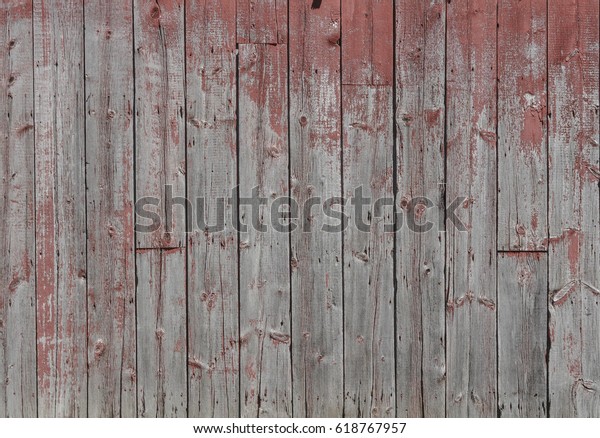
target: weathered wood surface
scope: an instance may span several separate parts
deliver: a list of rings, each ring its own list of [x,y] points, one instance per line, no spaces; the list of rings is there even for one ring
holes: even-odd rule
[[[600,109],[600,7],[597,0],[472,0],[152,0],[1,0],[0,17],[0,417],[339,417],[540,417],[600,417]],[[372,200],[358,211],[359,194]],[[142,229],[158,219],[156,230]]]
[[[87,413],[87,374],[86,325],[87,317],[86,292],[87,288],[86,259],[86,209],[82,207],[86,201],[85,166],[85,121],[83,4],[78,0],[66,0],[57,2],[35,1],[33,13],[34,37],[35,112],[36,202],[36,228],[37,338],[38,416],[85,417]]]
[[[600,339],[599,335],[600,325],[600,186],[599,65],[599,2],[582,0],[561,4],[549,2],[548,20],[552,30],[548,36],[548,89],[550,119],[549,132],[549,290],[548,303],[550,315],[549,336],[550,341],[549,368],[549,414],[554,417],[600,417]]]
[[[546,360],[547,346],[547,257],[545,253],[524,251],[501,253],[498,258],[498,316],[498,408],[500,417],[547,417],[547,364]]]
[[[496,160],[496,41],[494,36],[496,27],[496,1],[486,0],[473,3],[458,1],[447,4],[446,123],[446,203],[449,208],[458,198],[461,203],[453,211],[466,232],[447,222],[446,268],[446,415],[450,417],[492,417],[497,415],[496,304]]]

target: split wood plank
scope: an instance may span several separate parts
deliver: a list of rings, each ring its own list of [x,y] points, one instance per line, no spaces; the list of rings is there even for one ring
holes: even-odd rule
[[[343,158],[344,192],[348,202],[345,209],[349,224],[344,233],[344,353],[345,399],[344,416],[353,418],[370,417],[395,417],[395,374],[394,319],[395,315],[393,206],[394,197],[393,122],[393,86],[368,86],[342,85],[343,127]],[[364,200],[353,196],[360,189],[359,197],[370,200],[363,206]]]
[[[591,0],[575,0],[563,3],[549,2],[548,19],[549,24],[548,43],[549,110],[550,114],[549,139],[549,303],[550,315],[549,334],[550,340],[549,367],[550,417],[596,417],[600,416],[600,314],[600,217],[599,82],[599,3]]]
[[[546,48],[546,0],[510,0],[498,2],[498,170],[498,250],[545,250],[547,234],[547,152],[546,67],[547,63]]]
[[[500,417],[534,418],[547,417],[547,327],[548,319],[547,280],[547,254],[538,252],[510,252],[499,254],[498,259],[498,407]]]
[[[197,205],[193,231],[188,238],[188,356],[189,398],[188,415],[192,417],[239,417],[238,247],[237,224],[236,200],[228,201],[237,183],[236,106],[236,0],[188,0],[186,4],[187,112],[187,177],[188,197]],[[198,198],[204,199],[204,203],[197,204]]]
[[[88,310],[88,413],[90,417],[134,417],[136,413],[136,357],[134,213],[134,140],[133,26],[131,1],[119,0],[114,2],[85,1],[86,149],[87,210]]]
[[[187,206],[185,202],[185,146],[184,77],[185,73],[184,56],[184,0],[158,0],[154,2],[134,0],[135,89],[136,103],[135,145],[136,149],[136,202],[150,196],[157,205],[145,208],[157,214],[161,225],[152,230],[143,230],[138,226],[136,230],[136,243],[138,248],[171,248],[185,246],[186,214]],[[139,224],[149,224],[140,219]]]
[[[340,226],[339,220],[323,220],[323,206],[329,205],[333,210],[341,210],[341,206],[328,204],[341,196],[341,133],[340,10],[340,2],[322,2],[292,1],[290,5],[289,17],[290,101],[290,144],[291,194],[300,206],[298,226],[291,236],[291,265],[293,388],[294,394],[293,413],[295,417],[340,417],[343,412],[343,306],[342,275],[342,237],[340,231],[323,232],[323,225]]]
[[[256,44],[287,44],[288,22],[288,0],[237,0],[237,44],[243,44],[247,43]]]
[[[37,329],[38,415],[42,417],[87,417],[87,352],[86,347],[87,311],[86,234],[85,134],[83,3],[77,0],[61,0],[53,2],[35,0],[33,13],[34,27],[36,170],[36,239]]]
[[[278,216],[282,200],[289,196],[288,144],[287,45],[241,44],[239,48],[239,136],[240,140],[239,163],[239,177],[244,183],[240,188],[240,220],[244,229],[240,234],[240,370],[242,404],[241,417],[291,417],[292,411],[291,344],[289,238],[289,227]],[[247,206],[250,198],[265,204]]]
[[[387,0],[343,0],[342,5],[342,30],[343,34],[342,57],[342,84],[370,85],[393,85],[394,16],[394,2]]]
[[[396,257],[397,263],[396,327],[397,331],[396,384],[398,415],[414,417],[442,417],[445,412],[445,387],[444,378],[446,371],[444,346],[445,316],[444,296],[445,235],[443,231],[444,179],[444,84],[446,7],[444,0],[436,0],[428,3],[416,0],[396,4],[396,122],[397,129],[396,146],[397,150],[398,212],[404,220],[398,224]]]
[[[185,249],[181,248],[163,250],[159,249],[136,250],[138,279],[136,296],[137,302],[137,361],[138,365],[137,382],[138,417],[154,418],[159,417],[185,417],[187,409],[187,390],[186,279],[185,273],[186,259]]]
[[[0,107],[4,111],[0,120],[0,242],[0,280],[2,284],[0,295],[0,417],[35,417],[37,412],[36,387],[36,334],[34,329],[36,316],[34,255],[35,251],[34,182],[34,107],[33,68],[32,1],[4,3],[0,11]]]
[[[446,391],[446,416],[451,417],[495,417],[497,413],[496,300],[496,203],[497,197],[496,174],[496,38],[496,0],[484,0],[473,3],[455,1],[447,4],[446,127],[446,170],[446,201],[449,219],[455,214],[455,220],[447,220],[446,275],[446,356],[447,360]]]

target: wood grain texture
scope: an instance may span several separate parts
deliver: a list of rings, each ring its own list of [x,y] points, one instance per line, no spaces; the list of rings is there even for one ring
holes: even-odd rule
[[[599,183],[600,177],[599,128],[599,2],[582,0],[562,3],[549,3],[548,20],[551,31],[548,35],[548,89],[550,119],[549,132],[549,280],[550,338],[549,369],[550,417],[600,417],[600,394],[597,389],[600,379],[600,343],[598,335],[600,324],[600,252],[598,246],[600,239],[600,206]]]
[[[277,199],[289,196],[289,160],[287,110],[287,45],[239,45],[240,123],[239,177],[244,183],[240,188],[240,197],[247,200],[257,195],[264,199],[265,205],[259,208],[240,205],[240,220],[248,229],[240,232],[240,370],[242,405],[241,417],[290,417],[292,412],[291,340],[290,297],[289,228],[276,215]],[[274,223],[283,224],[275,230]]]
[[[342,54],[342,84],[373,85],[389,85],[393,83],[393,55],[394,45],[393,32],[394,2],[387,0],[344,0],[342,6],[343,49]]]
[[[445,318],[444,293],[444,258],[445,236],[441,227],[443,221],[436,212],[443,214],[444,174],[444,128],[445,104],[444,100],[445,26],[446,3],[440,0],[427,3],[415,0],[396,4],[396,135],[398,192],[396,201],[398,213],[402,218],[396,238],[397,288],[396,300],[397,386],[398,416],[445,416],[445,389],[444,378],[446,371],[444,347]]]
[[[546,0],[511,0],[498,3],[498,163],[498,250],[544,250],[547,233],[547,158],[546,81]]]
[[[547,364],[546,360],[548,303],[547,296],[547,254],[538,252],[511,252],[499,254],[498,259],[498,407],[500,417],[547,417]]]
[[[88,415],[92,417],[134,417],[136,413],[136,346],[134,220],[133,213],[134,191],[134,163],[133,126],[134,122],[133,43],[132,5],[130,1],[121,0],[109,3],[85,1],[86,155],[87,214],[88,241],[87,245],[88,285]]]
[[[336,2],[318,2],[312,7],[309,1],[290,1],[289,21],[290,98],[290,146],[291,194],[300,206],[298,227],[291,235],[291,266],[293,385],[294,399],[292,415],[312,417],[341,417],[343,410],[343,336],[342,241],[340,232],[322,232],[323,225],[340,225],[338,220],[324,221],[321,205],[341,196],[341,125],[340,18],[340,4]],[[318,201],[308,201],[320,197]],[[341,206],[333,207],[339,211]]]
[[[391,86],[365,86],[343,85],[342,92],[344,153],[343,152],[344,192],[348,202],[345,209],[350,224],[344,233],[344,398],[344,415],[350,417],[395,417],[395,395],[394,301],[394,237],[392,224],[393,214],[393,170],[393,95]],[[361,196],[370,200],[364,207],[354,196],[354,190],[361,188]],[[386,198],[390,201],[387,206],[378,201]]]
[[[86,256],[86,209],[85,160],[84,57],[83,4],[76,0],[62,0],[57,2],[35,1],[33,10],[35,79],[36,233],[37,335],[38,415],[44,417],[85,417],[87,413],[87,365],[86,336],[87,316],[86,293],[87,289]]]
[[[496,302],[496,159],[496,46],[495,34],[496,24],[496,1],[482,0],[471,3],[455,1],[447,5],[447,30],[446,101],[447,108],[446,135],[446,200],[448,208],[458,199],[460,203],[454,211],[458,223],[464,224],[464,231],[448,223],[446,243],[446,356],[447,360],[446,391],[446,416],[451,417],[493,417],[497,415]]]
[[[235,0],[187,0],[186,5],[186,33],[187,171],[188,198],[195,203],[198,198],[204,198],[206,207],[202,211],[196,209],[194,228],[188,239],[188,355],[189,399],[188,414],[193,417],[239,417],[238,282],[238,239],[236,230],[237,216],[231,209],[236,203],[235,198],[231,204],[227,201],[237,183],[236,110],[236,4]],[[207,227],[222,224],[221,231],[209,232]],[[218,198],[224,199],[223,208],[219,207]],[[224,213],[219,221],[219,209]]]
[[[155,209],[161,220],[161,225],[155,232],[136,232],[136,244],[138,248],[171,248],[185,246],[186,206],[180,204],[186,193],[185,189],[186,175],[185,144],[184,77],[185,73],[184,56],[184,0],[150,2],[142,0],[135,0],[133,4],[134,10],[135,83],[136,107],[135,121],[136,173],[136,201],[150,196],[159,202]]]
[[[0,13],[0,106],[2,113],[0,120],[0,153],[2,157],[0,164],[0,278],[1,286],[0,297],[0,417],[33,417],[37,414],[36,383],[36,335],[35,330],[36,312],[35,265],[34,260],[35,244],[34,151],[34,124],[32,5],[31,1],[3,3]]]
[[[137,397],[138,417],[185,417],[187,408],[187,394],[186,281],[185,271],[186,261],[186,253],[184,248],[165,249],[139,249],[136,254],[138,279],[136,296],[137,336]]]
[[[237,44],[249,43],[256,44],[287,44],[288,20],[288,4],[289,0],[237,0]]]

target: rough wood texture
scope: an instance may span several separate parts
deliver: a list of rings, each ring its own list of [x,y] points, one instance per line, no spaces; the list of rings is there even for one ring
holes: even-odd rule
[[[498,258],[498,406],[500,417],[547,417],[547,364],[546,360],[547,344],[547,317],[548,313],[547,286],[547,257],[545,253],[533,252],[512,252],[500,254]]]
[[[581,0],[562,3],[549,2],[548,21],[551,30],[548,34],[549,111],[551,115],[549,130],[549,276],[550,342],[549,369],[550,415],[554,417],[600,417],[600,339],[598,335],[600,324],[600,223],[599,82],[599,5],[597,1]]]
[[[444,152],[444,122],[445,118],[444,81],[445,1],[438,0],[428,4],[419,0],[397,3],[396,16],[396,124],[397,172],[398,190],[396,204],[403,221],[398,226],[396,252],[397,265],[396,332],[398,361],[396,366],[398,416],[444,416],[445,405],[444,300],[444,257],[445,237],[435,207],[443,214]]]
[[[287,17],[289,0],[237,0],[237,43],[241,44],[245,43],[262,44],[283,44],[287,43],[288,21]]]
[[[498,250],[544,250],[547,233],[547,149],[546,90],[546,0],[506,0],[498,3],[498,170]]]
[[[136,354],[135,285],[133,159],[134,154],[133,135],[134,114],[133,77],[133,39],[132,6],[131,1],[120,0],[110,3],[85,1],[86,155],[87,214],[88,241],[87,246],[87,266],[93,268],[87,273],[88,331],[88,413],[90,417],[109,416],[132,417],[136,415]]]
[[[273,204],[278,199],[289,196],[287,98],[287,45],[240,45],[239,62],[240,103],[240,156],[239,176],[244,183],[240,188],[240,198],[249,199],[255,194],[266,200],[266,204],[253,214],[249,206],[240,206],[240,221],[249,228],[240,234],[240,370],[242,405],[241,415],[245,417],[288,417],[292,415],[291,340],[289,241],[288,227],[274,215]],[[251,226],[255,216],[260,227]],[[284,224],[275,230],[273,223]]]
[[[185,417],[187,406],[186,311],[186,285],[185,268],[186,254],[183,248],[165,250],[157,249],[137,250],[138,281],[136,298],[137,302],[137,385],[138,417]]]
[[[0,120],[0,253],[0,374],[0,417],[31,417],[37,414],[36,385],[36,308],[35,267],[34,263],[35,245],[34,150],[34,107],[32,33],[32,1],[3,3],[0,12],[0,105],[2,112]]]
[[[198,198],[204,198],[205,210],[196,210],[193,232],[188,239],[188,312],[189,318],[188,335],[189,415],[193,417],[234,417],[239,415],[238,288],[238,240],[235,228],[237,217],[228,200],[237,182],[236,173],[236,7],[235,0],[188,0],[186,4],[187,110],[187,176],[188,198],[195,203]],[[203,218],[207,227],[222,223],[222,231],[210,232],[197,220]],[[218,198],[224,199],[223,206],[224,216],[220,222],[218,212]]]
[[[334,2],[292,1],[290,5],[289,17],[290,101],[290,144],[291,194],[302,208],[299,214],[298,227],[291,235],[291,257],[292,335],[294,416],[323,417],[341,417],[343,409],[343,305],[342,282],[342,241],[340,232],[323,232],[322,228],[326,223],[334,226],[341,221],[335,220],[324,222],[320,205],[341,196],[341,126],[340,22],[340,4]],[[307,212],[311,197],[320,197],[319,201]],[[331,208],[340,210],[340,205]]]
[[[344,154],[343,164],[345,195],[349,200],[345,209],[349,224],[362,223],[361,230],[351,224],[344,232],[344,352],[345,378],[344,395],[345,399],[344,414],[349,417],[395,417],[395,376],[394,335],[390,328],[394,326],[394,233],[385,230],[392,224],[393,206],[376,205],[376,200],[386,198],[393,201],[393,98],[391,85],[381,87],[344,85],[342,89]],[[362,187],[362,197],[370,199],[370,204],[363,206],[353,196],[354,188]]]
[[[496,171],[496,41],[494,37],[496,26],[496,1],[482,0],[471,3],[455,1],[447,5],[446,128],[446,202],[448,208],[458,198],[465,198],[454,211],[458,220],[466,227],[464,232],[448,223],[446,255],[446,355],[447,360],[446,387],[446,415],[450,417],[492,417],[497,415],[496,303]]]
[[[145,197],[152,197],[160,203],[153,210],[159,214],[161,225],[155,232],[136,233],[137,248],[169,248],[185,246],[186,206],[174,202],[185,197],[186,163],[185,158],[184,81],[185,72],[184,57],[184,0],[149,2],[145,0],[134,0],[135,91],[136,95],[135,133],[136,159],[136,200]]]
[[[85,171],[85,141],[83,4],[78,0],[62,0],[57,2],[35,1],[33,14],[35,34],[34,44],[36,163],[36,231],[37,335],[38,415],[45,417],[83,417],[87,416],[86,285],[86,211],[84,207],[86,198]]]

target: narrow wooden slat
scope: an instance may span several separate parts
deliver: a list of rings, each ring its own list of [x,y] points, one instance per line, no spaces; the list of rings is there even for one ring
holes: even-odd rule
[[[324,220],[322,205],[331,198],[341,196],[341,182],[340,45],[340,2],[294,1],[290,4],[289,24],[290,28],[290,144],[291,194],[300,206],[298,227],[291,235],[292,269],[292,347],[294,408],[293,415],[299,417],[338,417],[342,415],[343,397],[342,239],[340,232],[323,232],[323,224],[340,225],[338,220]],[[308,212],[309,198],[320,198]]]
[[[547,411],[547,317],[548,313],[547,288],[547,254],[538,252],[511,252],[500,254],[498,258],[498,396],[499,413],[501,417],[546,417]]]
[[[0,300],[0,417],[36,417],[36,336],[34,331],[36,315],[34,254],[35,250],[34,197],[34,137],[33,112],[34,106],[32,42],[32,1],[3,3],[0,14],[0,107],[3,111],[0,120],[0,254],[0,279],[1,283]]]
[[[600,239],[600,207],[599,184],[600,177],[599,124],[599,5],[597,1],[575,0],[566,2],[549,2],[548,19],[549,24],[548,43],[549,111],[551,115],[549,129],[549,287],[550,335],[549,374],[550,412],[551,417],[600,417],[600,339],[598,335],[600,324],[600,252],[598,246]]]
[[[241,415],[245,417],[288,417],[292,415],[291,346],[289,239],[286,227],[274,226],[279,223],[273,205],[278,198],[289,196],[288,179],[287,67],[287,45],[247,45],[239,45],[239,95],[240,181],[244,182],[240,189],[240,197],[245,200],[258,196],[266,201],[261,211],[249,206],[240,206],[240,216],[247,227],[247,232],[241,232],[240,275],[240,355],[242,410]],[[257,218],[263,230],[253,225]]]
[[[509,0],[498,2],[498,193],[498,248],[502,250],[544,250],[547,233],[547,153],[546,88],[546,0]]]
[[[186,259],[185,248],[139,250],[136,255],[138,280],[137,289],[137,356],[138,362],[137,383],[138,417],[186,417],[187,403],[186,314],[186,282],[185,271]]]
[[[446,275],[446,356],[447,360],[446,413],[448,417],[492,417],[497,415],[496,304],[496,149],[496,6],[496,0],[483,0],[473,3],[454,1],[447,4],[447,43],[446,88],[447,121],[446,204],[457,220],[465,226],[465,232],[447,220]],[[455,199],[467,198],[456,208],[451,207]]]
[[[184,102],[184,0],[153,1],[134,0],[134,25],[136,116],[135,142],[136,148],[136,201],[144,197],[151,197],[160,203],[157,207],[147,207],[160,215],[162,226],[154,232],[136,232],[137,248],[171,248],[185,245],[186,206],[172,204],[172,197],[185,197],[185,137]]]
[[[237,219],[228,198],[236,184],[236,7],[235,0],[188,0],[186,4],[187,110],[187,175],[188,196],[194,203],[199,197],[204,199],[205,211],[196,210],[194,229],[188,240],[188,346],[189,402],[188,415],[196,417],[239,417],[238,284],[237,266],[238,260],[238,241],[235,226]],[[203,217],[206,225],[214,226],[223,223],[220,232],[208,230],[197,220]],[[218,198],[225,199],[220,208]]]
[[[427,3],[419,0],[396,3],[396,61],[396,104],[397,147],[398,211],[404,219],[397,234],[397,288],[396,311],[397,343],[397,400],[399,416],[443,416],[445,409],[445,394],[444,377],[446,370],[444,348],[444,262],[445,235],[440,228],[443,222],[444,144],[444,81],[445,1],[438,0]],[[427,222],[432,226],[421,230],[417,225]]]
[[[76,0],[62,0],[54,2],[35,0],[34,5],[34,30],[36,166],[36,238],[37,256],[36,273],[37,295],[37,323],[38,415],[44,417],[85,417],[87,413],[87,366],[86,335],[87,318],[86,291],[85,140],[83,3]]]
[[[394,192],[393,187],[393,94],[391,86],[364,86],[344,85],[342,89],[343,127],[344,152],[343,157],[344,181],[344,193],[350,201],[345,210],[348,217],[349,225],[344,234],[344,355],[345,383],[344,388],[345,402],[344,415],[348,417],[392,417],[396,415],[395,399],[394,314],[394,237],[392,225]],[[365,207],[353,195],[359,188],[362,197],[371,200]],[[388,205],[384,205],[383,199],[389,200]]]
[[[342,5],[342,27],[343,31],[342,70],[342,84],[372,85],[387,85],[393,83],[393,52],[394,48],[393,27],[393,15],[394,2],[389,0],[343,0]]]
[[[287,35],[288,21],[287,17],[288,7],[288,0],[237,0],[237,43],[241,44],[245,43],[260,44],[283,44],[287,43]]]
[[[91,1],[85,1],[86,151],[87,212],[88,308],[88,412],[90,417],[131,417],[136,415],[135,271],[133,199],[133,154],[133,106],[133,48],[132,5],[130,1],[119,0],[110,3]]]

